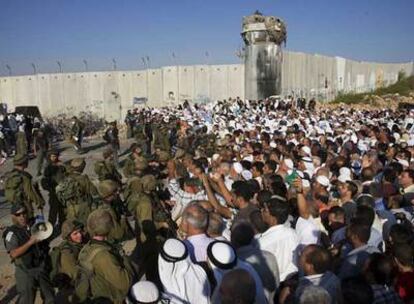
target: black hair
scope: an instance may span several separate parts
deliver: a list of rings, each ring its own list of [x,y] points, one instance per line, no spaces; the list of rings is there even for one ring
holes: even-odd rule
[[[306,252],[306,254],[305,259],[306,263],[313,265],[314,271],[318,274],[324,273],[330,269],[331,267],[331,256],[328,250],[321,246],[317,245],[309,245],[305,248]],[[309,249],[310,247],[310,251],[306,250],[306,249]]]
[[[373,208],[366,206],[358,205],[356,211],[355,216],[355,220],[365,224],[371,227],[373,224],[375,217],[375,212]]]
[[[369,262],[367,272],[370,273],[375,284],[383,285],[392,286],[393,281],[395,274],[393,262],[392,258],[384,254],[378,253],[373,253],[369,258]]]
[[[347,228],[347,233],[349,232],[350,235],[353,235],[357,237],[361,242],[366,243],[367,243],[370,237],[371,231],[369,226],[354,219],[352,219],[350,224]]]
[[[283,202],[277,199],[273,198],[274,199],[269,200],[266,204],[270,214],[277,219],[278,224],[282,224],[285,223],[288,218],[289,214],[289,205],[285,202]]]
[[[361,304],[373,303],[374,297],[373,291],[370,285],[362,275],[361,276],[353,277],[346,279],[342,280],[341,288],[343,297],[344,303]]]

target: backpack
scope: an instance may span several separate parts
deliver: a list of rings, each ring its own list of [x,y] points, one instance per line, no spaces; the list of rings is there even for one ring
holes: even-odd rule
[[[78,275],[76,279],[75,284],[76,294],[80,302],[84,302],[89,298],[93,296],[92,293],[92,280],[95,275],[92,263],[97,254],[108,249],[104,247],[100,246],[94,248],[89,252],[85,253],[85,250],[82,249],[79,255],[78,260]]]
[[[56,187],[56,194],[60,202],[65,206],[66,206],[68,201],[78,200],[81,196],[81,188],[79,182],[74,178],[70,176],[66,176]]]
[[[50,280],[53,281],[57,274],[59,274],[61,269],[61,258],[62,250],[67,249],[71,250],[72,252],[71,246],[65,242],[53,248],[52,249],[49,254],[51,266],[50,276]]]
[[[104,161],[96,161],[94,165],[94,171],[97,176],[98,176],[99,180],[104,180],[110,173],[107,169],[107,168]]]
[[[22,174],[18,171],[16,170],[12,170],[12,171],[6,174],[5,187],[4,186],[5,197],[6,201],[7,201],[13,204],[18,203],[22,203],[24,202],[26,197],[24,192],[23,185],[23,178]]]

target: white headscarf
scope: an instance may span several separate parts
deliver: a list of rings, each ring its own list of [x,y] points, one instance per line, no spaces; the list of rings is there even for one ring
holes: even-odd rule
[[[222,279],[227,272],[236,269],[244,269],[251,275],[255,282],[256,288],[256,294],[255,303],[269,303],[265,296],[264,289],[261,279],[257,273],[251,265],[238,259],[234,248],[227,242],[218,240],[209,244],[207,251],[208,258],[208,262],[213,271],[216,282],[216,287],[212,296],[212,304],[221,303],[220,295],[219,291]]]
[[[193,303],[208,304],[210,296],[210,285],[206,274],[202,267],[192,263],[189,257],[187,248],[183,242],[177,239],[168,239],[162,247],[158,262],[159,272],[160,278],[166,294],[174,304]]]

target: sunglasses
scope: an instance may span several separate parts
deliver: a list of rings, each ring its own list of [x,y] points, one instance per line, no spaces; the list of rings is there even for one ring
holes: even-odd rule
[[[21,215],[25,215],[28,213],[24,212],[21,212],[13,214],[18,217],[23,216]]]

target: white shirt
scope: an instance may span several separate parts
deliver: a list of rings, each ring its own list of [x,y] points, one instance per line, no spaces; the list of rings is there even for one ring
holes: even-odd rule
[[[207,248],[210,243],[214,241],[215,240],[209,237],[205,234],[199,234],[197,235],[189,236],[184,242],[186,245],[190,255],[191,259],[194,263],[197,262],[206,262],[207,260]]]
[[[279,266],[280,274],[280,279],[281,281],[285,280],[288,275],[297,271],[298,269],[296,265],[297,255],[297,250],[299,243],[297,235],[295,231],[291,228],[287,227],[283,225],[277,225],[270,228],[262,234],[257,236],[258,245],[260,249],[268,251],[274,255],[276,259]]]
[[[296,224],[296,232],[298,236],[301,247],[303,247],[310,244],[318,244],[320,236],[320,231],[314,219],[311,216],[307,219],[300,217],[299,217]]]
[[[378,247],[383,240],[382,235],[378,230],[372,227],[371,226],[371,230],[370,237],[367,244],[374,247]]]

